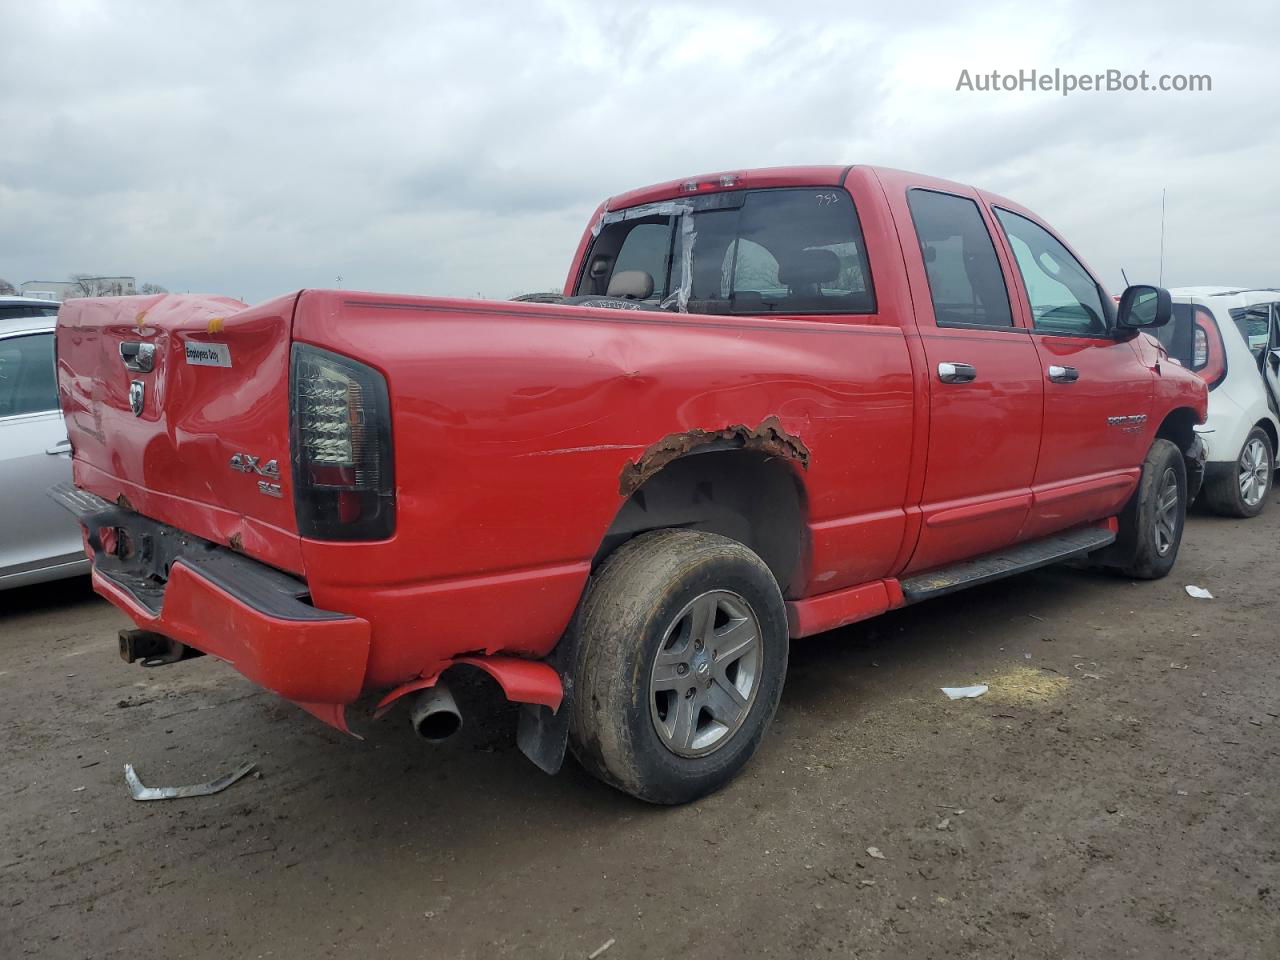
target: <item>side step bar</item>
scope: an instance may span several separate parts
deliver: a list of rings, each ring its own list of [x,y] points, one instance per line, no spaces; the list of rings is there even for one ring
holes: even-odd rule
[[[1117,533],[1105,528],[1086,528],[1022,544],[936,570],[903,579],[901,585],[905,601],[912,603],[948,594],[962,589],[1085,555],[1109,545],[1115,541]]]

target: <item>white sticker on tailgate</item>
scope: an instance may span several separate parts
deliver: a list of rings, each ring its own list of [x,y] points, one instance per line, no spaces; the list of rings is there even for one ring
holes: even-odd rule
[[[187,364],[223,367],[228,368],[232,366],[228,344],[202,342],[185,342],[185,355]]]

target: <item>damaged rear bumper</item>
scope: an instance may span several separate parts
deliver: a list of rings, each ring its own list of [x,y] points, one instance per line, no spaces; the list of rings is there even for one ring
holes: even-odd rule
[[[345,731],[345,707],[361,694],[371,641],[370,625],[365,619],[312,607],[305,582],[218,545],[160,523],[65,483],[50,490],[50,495],[80,519],[93,565],[92,574],[94,589],[127,613],[141,627],[227,661],[250,680],[296,703]]]

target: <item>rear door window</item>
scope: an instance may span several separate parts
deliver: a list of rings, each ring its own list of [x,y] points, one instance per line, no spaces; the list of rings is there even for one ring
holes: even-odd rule
[[[1234,322],[1255,356],[1260,356],[1267,348],[1270,340],[1272,304],[1260,303],[1244,308],[1232,308],[1229,312]]]
[[[24,335],[0,339],[0,418],[56,410],[59,406],[54,359],[54,338],[52,333]]]
[[[989,231],[976,203],[972,199],[930,190],[914,189],[908,191],[908,202],[925,266],[937,325],[941,327],[1013,327],[1013,320],[1007,288]]]

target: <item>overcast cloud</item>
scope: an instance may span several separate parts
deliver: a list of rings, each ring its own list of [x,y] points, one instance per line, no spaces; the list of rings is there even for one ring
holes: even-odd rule
[[[1066,3],[962,5],[771,2],[616,4],[570,0],[521,4],[69,2],[0,1],[4,39],[0,109],[0,276],[16,283],[83,272],[130,274],[178,290],[224,293],[254,301],[308,285],[419,293],[499,297],[560,286],[585,221],[602,198],[639,185],[707,171],[795,163],[878,163],[975,183],[1024,203],[1055,224],[1118,293],[1122,266],[1134,282],[1158,277],[1161,187],[1169,189],[1164,282],[1280,285],[1277,227],[1280,97],[1274,54],[1280,14],[1274,3]],[[1211,74],[1211,93],[956,93],[959,72],[1031,69]]]

